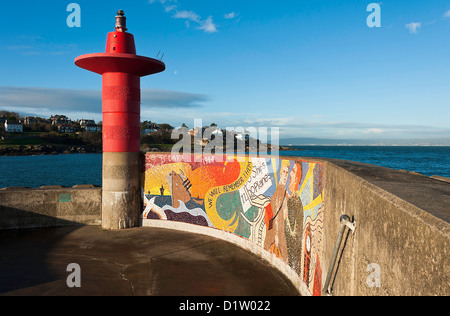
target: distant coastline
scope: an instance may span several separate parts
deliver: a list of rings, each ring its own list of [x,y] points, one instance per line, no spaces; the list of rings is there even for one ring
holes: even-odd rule
[[[22,145],[4,146],[0,146],[0,156],[36,156],[68,154],[87,154],[91,153],[96,154],[100,154],[103,152],[101,148],[95,146],[89,145],[77,145],[79,146],[72,145],[50,144],[43,144],[41,145]],[[169,148],[156,145],[152,147],[146,146],[140,150],[143,152],[148,152],[159,153],[163,152],[170,153],[170,148]],[[302,150],[300,149],[288,146],[280,146],[279,149],[281,151],[285,151]]]
[[[97,132],[87,132],[87,131],[76,133],[60,133],[55,131],[45,132],[37,131],[39,132],[5,133],[4,131],[0,136],[0,156],[22,156],[45,155],[71,154],[88,153],[99,153],[102,149],[102,134]]]
[[[42,145],[30,145],[8,146],[0,146],[0,156],[24,156],[47,155],[72,154],[97,153],[103,152],[97,148],[90,146],[58,145],[60,144],[46,144]]]
[[[409,146],[418,146],[416,147],[425,146],[450,146],[450,138],[410,139],[331,139],[309,138],[286,138],[279,141],[280,145],[297,147],[300,146]]]
[[[37,145],[6,145],[0,146],[0,156],[37,156],[69,154],[99,154],[103,153],[102,146],[95,146],[91,144],[74,145],[68,144],[67,145],[61,144],[39,144]],[[379,145],[371,144],[373,145],[351,144],[306,144],[302,145],[287,145],[279,146],[279,151],[303,151],[309,147],[317,148],[324,147],[335,147],[339,148],[346,147],[418,147],[450,147],[450,145]],[[147,153],[153,152],[154,153],[159,153],[163,152],[167,153],[171,153],[171,148],[166,145],[162,145],[152,144],[153,145],[144,144],[141,149],[142,152]],[[249,151],[247,147],[245,151]]]

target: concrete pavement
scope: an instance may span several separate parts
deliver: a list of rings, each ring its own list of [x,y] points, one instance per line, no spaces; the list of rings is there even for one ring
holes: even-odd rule
[[[298,296],[298,292],[286,277],[264,260],[234,245],[212,237],[171,230],[144,227],[120,231],[108,231],[96,226],[73,227],[25,230],[0,231],[0,295],[65,296],[246,296]],[[70,263],[79,264],[81,287],[69,288],[66,279],[76,270],[68,269]]]

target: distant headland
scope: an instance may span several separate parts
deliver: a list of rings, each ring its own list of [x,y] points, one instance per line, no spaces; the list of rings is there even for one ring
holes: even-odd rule
[[[85,119],[74,121],[63,115],[54,115],[49,118],[31,117],[22,117],[17,113],[4,111],[0,111],[0,156],[56,155],[61,154],[102,153],[102,122]],[[140,127],[141,152],[171,152],[173,146],[178,143],[182,137],[188,140],[188,147],[195,148],[205,148],[212,140],[217,144],[221,143],[216,141],[222,137],[224,151],[230,140],[236,151],[242,148],[247,152],[259,152],[263,143],[244,132],[237,132],[219,128],[214,122],[208,126],[189,129],[185,123],[179,128],[175,128],[169,124],[143,121]],[[273,149],[284,150],[292,150],[290,146],[280,146],[272,148],[271,144],[265,144],[269,152]],[[204,138],[209,133],[210,137]],[[244,146],[238,148],[238,144]],[[175,138],[174,135],[181,135]]]

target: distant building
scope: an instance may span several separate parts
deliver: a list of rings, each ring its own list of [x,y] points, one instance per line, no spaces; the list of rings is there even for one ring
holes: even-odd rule
[[[82,120],[78,120],[78,122],[80,126],[81,131],[92,132],[94,133],[103,131],[102,130],[102,126],[95,123],[95,120],[81,119]]]
[[[82,119],[77,122],[81,125],[79,126],[83,127],[89,125],[93,125],[97,124],[95,122],[95,120]]]
[[[234,133],[234,135],[237,140],[242,140],[240,141],[244,140],[244,135],[242,133],[238,132]]]
[[[223,136],[224,133],[223,133],[222,129],[216,128],[211,134],[215,136]]]
[[[71,120],[67,117],[64,115],[55,115],[50,117],[51,123],[51,124],[55,126],[63,125],[67,125],[71,123]]]
[[[59,125],[58,128],[58,132],[63,133],[75,133],[76,131],[76,127],[72,125]]]
[[[86,125],[81,128],[82,130],[83,131],[90,132],[94,133],[103,131],[102,130],[102,127],[98,125],[94,124],[90,124]]]
[[[25,116],[24,119],[24,125],[30,126],[29,125],[37,124],[38,122],[38,118],[29,116]]]
[[[23,131],[23,125],[19,122],[10,121],[9,123],[7,119],[4,124],[5,128],[5,132],[16,133],[22,133]]]
[[[142,133],[143,135],[147,135],[157,131],[161,129],[155,124],[150,124],[148,125],[144,128],[143,127]]]

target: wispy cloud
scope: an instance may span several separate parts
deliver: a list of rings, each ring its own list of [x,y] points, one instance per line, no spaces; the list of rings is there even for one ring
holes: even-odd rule
[[[49,41],[44,38],[40,36],[18,36],[14,44],[5,47],[7,50],[14,51],[18,54],[23,56],[42,55],[50,55],[54,56],[59,55],[64,55],[69,53],[73,53],[74,49],[78,49],[78,45],[74,44],[70,44],[56,43]]]
[[[212,16],[210,16],[205,20],[204,20],[198,28],[208,33],[213,33],[218,32],[217,27],[213,20]]]
[[[76,90],[49,88],[19,87],[0,87],[0,109],[27,114],[46,116],[57,114],[63,114],[73,118],[81,118],[80,115],[85,115],[97,116],[102,114],[102,108],[101,91],[97,90]],[[167,109],[174,108],[182,109],[197,108],[203,106],[204,103],[209,101],[209,97],[205,95],[166,90],[152,89],[143,89],[141,93],[142,95],[142,110],[155,109],[164,109],[167,115]]]
[[[224,18],[227,19],[233,19],[237,17],[238,15],[238,14],[234,12],[229,12],[231,13],[224,14]]]
[[[201,107],[210,100],[209,96],[202,94],[189,93],[177,91],[164,90],[158,89],[143,89],[141,93],[142,95],[142,108],[156,108],[160,109],[175,108],[181,109],[192,108],[199,108]]]
[[[413,23],[406,24],[405,27],[409,29],[410,33],[415,34],[417,34],[422,25],[422,23],[420,22],[411,22]]]
[[[381,128],[376,128],[373,127],[369,128],[365,129],[367,130],[363,130],[363,133],[366,134],[375,134],[379,135],[380,134],[384,134],[386,131],[385,130]]]
[[[402,124],[391,124],[342,121],[330,121],[318,120],[313,117],[308,117],[277,115],[263,118],[254,113],[246,114],[238,113],[227,118],[235,124],[230,126],[257,127],[280,127],[280,136],[285,138],[294,137],[335,138],[365,138],[369,139],[382,137],[387,139],[398,138],[417,138],[430,137],[435,138],[450,137],[450,128],[446,128],[426,125]]]
[[[224,20],[233,21],[237,23],[240,22],[241,19],[240,14],[233,11],[234,12],[227,13],[223,15]]]
[[[179,4],[177,0],[149,0],[149,3],[152,4],[157,2],[163,5],[165,12],[173,14],[171,18],[178,19],[184,19],[187,27],[190,27],[192,21],[198,26],[195,28],[201,30],[207,33],[214,33],[218,32],[218,26],[214,22],[212,16],[207,17],[209,18],[204,19],[199,15],[195,12],[190,10],[179,10]]]
[[[201,18],[198,14],[194,13],[196,12],[183,10],[181,11],[176,11],[174,15],[173,14],[173,18],[178,19],[184,19],[200,23],[201,19]]]
[[[438,21],[446,20],[450,19],[450,10],[447,10],[442,16],[434,19],[427,22],[421,23],[423,22],[413,22],[405,25],[405,26],[409,31],[412,34],[418,34],[420,29],[423,27],[427,27],[434,24],[440,22]]]

